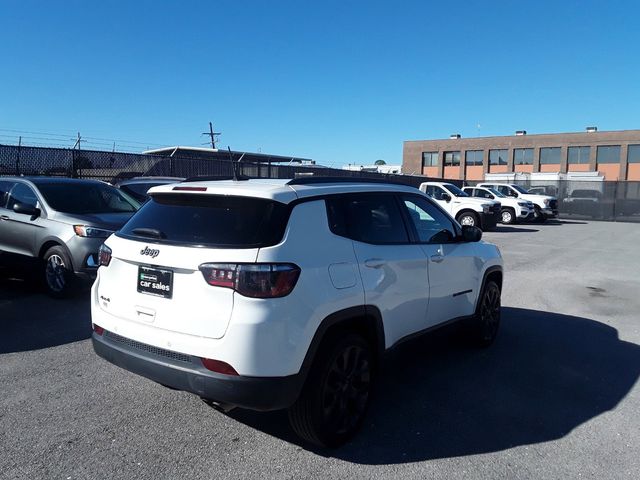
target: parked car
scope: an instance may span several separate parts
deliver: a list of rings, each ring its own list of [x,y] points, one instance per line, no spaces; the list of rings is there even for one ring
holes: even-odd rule
[[[419,189],[424,192],[433,199],[462,225],[477,226],[483,230],[489,230],[494,229],[500,218],[501,209],[501,205],[499,201],[472,197],[453,184],[440,182],[425,182],[420,185]]]
[[[500,295],[502,284],[502,260],[498,247],[480,241],[482,231],[475,227],[462,227],[434,201],[414,188],[394,184],[310,177],[291,180],[206,181],[151,188],[151,200],[101,247],[99,272],[92,289],[93,346],[97,354],[114,364],[172,388],[192,392],[221,410],[239,407],[257,410],[289,409],[290,424],[300,437],[317,445],[336,446],[348,440],[362,424],[372,393],[371,388],[382,354],[404,340],[456,320],[465,320],[469,338],[482,347],[490,345],[496,336],[500,320]]]
[[[552,196],[557,197],[558,195],[558,187],[555,185],[537,185],[529,187],[527,190],[529,194],[536,194]]]
[[[558,203],[556,198],[552,196],[539,194],[535,193],[531,193],[526,189],[519,185],[515,184],[488,182],[482,182],[476,186],[494,189],[506,196],[521,199],[525,201],[531,201],[534,205],[534,216],[537,221],[543,222],[550,218],[556,218],[558,215]]]
[[[98,251],[105,238],[121,227],[139,208],[139,203],[117,189],[101,181],[64,178],[36,177],[1,177],[0,182],[0,250],[34,259],[42,263],[42,277],[49,293],[55,297],[64,297],[73,290],[78,279],[92,281],[96,275],[98,264]]]
[[[532,202],[505,196],[496,190],[490,188],[480,187],[465,187],[461,189],[472,197],[483,198],[491,200],[498,200],[501,204],[500,222],[504,224],[511,224],[532,219],[534,216],[534,206]]]
[[[184,178],[178,177],[146,177],[142,176],[128,179],[119,182],[115,184],[116,187],[122,190],[142,204],[149,199],[147,192],[150,188],[157,186],[181,182],[185,179]]]

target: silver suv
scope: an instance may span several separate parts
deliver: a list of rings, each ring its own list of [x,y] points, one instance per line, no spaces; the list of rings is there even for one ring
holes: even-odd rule
[[[39,177],[0,177],[0,251],[33,258],[43,263],[42,274],[48,292],[55,297],[63,297],[72,292],[76,279],[94,280],[99,262],[98,251],[104,239],[120,228],[139,208],[139,203],[117,189],[101,181],[63,178]]]

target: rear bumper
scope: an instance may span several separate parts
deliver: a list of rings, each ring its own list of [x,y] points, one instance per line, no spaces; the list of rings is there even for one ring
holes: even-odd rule
[[[225,404],[259,411],[278,410],[291,406],[297,398],[302,386],[303,378],[300,374],[282,377],[254,377],[217,374],[208,370],[203,366],[200,358],[161,349],[130,340],[105,330],[101,336],[93,332],[92,338],[93,348],[98,355],[113,364],[168,387],[193,393],[203,398]]]

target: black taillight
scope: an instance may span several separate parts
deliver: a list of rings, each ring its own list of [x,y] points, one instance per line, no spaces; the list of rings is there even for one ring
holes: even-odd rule
[[[300,274],[300,268],[293,264],[220,264],[208,263],[200,265],[199,269],[203,274],[205,281],[212,286],[231,288],[244,296],[255,298],[276,298],[288,295],[294,289]]]
[[[112,251],[109,247],[104,244],[102,244],[99,249],[98,256],[98,260],[99,266],[108,266],[110,263],[112,255]]]

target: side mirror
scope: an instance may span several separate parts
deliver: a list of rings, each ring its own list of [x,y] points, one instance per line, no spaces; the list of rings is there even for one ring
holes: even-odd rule
[[[477,242],[481,240],[482,236],[482,231],[479,227],[466,225],[462,227],[462,238],[464,242]]]
[[[445,193],[441,194],[441,200],[443,200],[447,202],[450,202],[451,200],[451,196],[449,194]]]
[[[430,242],[433,243],[451,243],[456,240],[455,239],[453,234],[447,229],[443,229],[431,237]]]
[[[27,204],[23,203],[16,203],[13,207],[14,212],[20,214],[29,215],[34,219],[38,217],[41,213],[40,209],[32,205]]]

